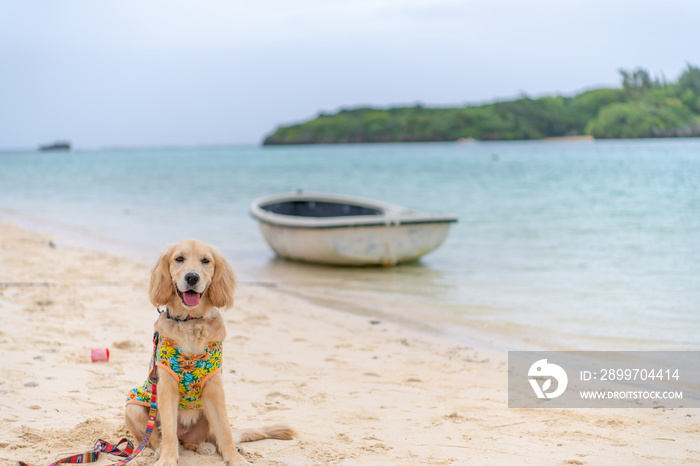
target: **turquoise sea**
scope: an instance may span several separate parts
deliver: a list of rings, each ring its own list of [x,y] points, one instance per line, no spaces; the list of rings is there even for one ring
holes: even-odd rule
[[[263,147],[176,148],[113,150],[75,150],[71,152],[0,152],[0,216],[55,234],[59,242],[122,252],[151,263],[166,244],[194,236],[220,247],[237,267],[241,280],[253,286],[267,286],[347,311],[444,335],[461,343],[505,349],[658,350],[697,350],[700,346],[700,139],[668,140],[597,141],[593,143],[513,142]],[[277,259],[264,242],[255,221],[248,214],[249,203],[260,196],[299,189],[357,195],[389,202],[424,211],[454,213],[460,217],[443,246],[417,263],[391,268],[338,268],[307,265]]]

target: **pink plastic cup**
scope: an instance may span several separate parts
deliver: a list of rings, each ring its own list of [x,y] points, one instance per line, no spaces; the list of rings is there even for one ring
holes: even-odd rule
[[[107,348],[97,348],[91,350],[91,358],[92,362],[107,362],[109,359],[109,349]]]

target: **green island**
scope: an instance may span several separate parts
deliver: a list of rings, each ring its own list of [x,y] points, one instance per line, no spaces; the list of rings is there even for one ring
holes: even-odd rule
[[[586,90],[572,97],[562,96],[549,96],[538,98],[523,97],[513,100],[450,108],[429,108],[420,105],[388,109],[372,108],[343,109],[335,114],[322,113],[312,120],[299,124],[279,127],[264,140],[264,145],[406,142],[428,142],[469,140],[532,140],[561,137],[627,138],[692,137],[700,136],[700,68],[688,64],[675,83],[652,78],[642,67],[635,70],[620,70],[621,87]]]

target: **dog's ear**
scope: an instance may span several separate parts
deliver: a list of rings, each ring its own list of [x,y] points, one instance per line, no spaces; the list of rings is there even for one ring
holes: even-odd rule
[[[234,303],[233,295],[236,285],[236,279],[234,269],[222,253],[216,250],[212,250],[215,263],[215,272],[211,283],[209,287],[209,297],[213,305],[218,308],[224,309],[232,307]]]
[[[153,305],[157,307],[168,303],[172,297],[173,291],[173,286],[169,268],[169,264],[171,253],[170,249],[162,254],[152,272],[150,282],[150,298]]]

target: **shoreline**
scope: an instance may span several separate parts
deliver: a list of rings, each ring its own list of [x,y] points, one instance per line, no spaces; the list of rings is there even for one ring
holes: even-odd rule
[[[243,267],[236,267],[237,260],[232,261],[238,272],[239,282],[274,289],[280,293],[296,297],[311,304],[362,317],[375,319],[435,338],[444,339],[456,344],[474,346],[504,355],[508,351],[548,350],[553,351],[633,351],[642,349],[663,351],[676,350],[695,350],[695,346],[682,345],[678,347],[667,339],[615,337],[577,333],[570,328],[549,327],[499,319],[485,319],[482,315],[497,315],[505,309],[462,305],[466,312],[460,314],[452,303],[433,300],[433,296],[411,293],[406,294],[395,288],[387,292],[371,285],[375,277],[391,273],[399,275],[398,280],[411,279],[413,285],[418,285],[422,272],[402,266],[394,269],[378,268],[341,268],[295,262],[273,257],[263,265],[246,262]],[[81,247],[100,253],[116,254],[138,260],[154,261],[166,244],[150,245],[143,242],[133,243],[110,236],[84,226],[66,223],[10,209],[0,209],[0,221],[8,221],[28,230],[58,238],[57,243],[67,247]],[[468,317],[467,312],[474,312],[475,316]],[[424,301],[414,301],[418,297]],[[269,252],[265,243],[265,252]]]
[[[235,308],[225,313],[228,335],[224,347],[224,382],[231,421],[238,426],[285,422],[299,431],[301,438],[291,441],[261,441],[242,445],[246,458],[254,464],[280,465],[487,464],[616,464],[633,461],[637,464],[695,464],[700,456],[696,438],[700,430],[697,409],[507,409],[507,372],[504,355],[420,333],[386,322],[374,323],[364,317],[324,307],[261,285],[243,283],[238,290]],[[147,299],[147,288],[151,265],[122,255],[67,246],[50,247],[53,235],[32,231],[0,218],[0,283],[0,312],[4,318],[0,336],[0,352],[6,360],[6,377],[0,381],[0,458],[5,463],[43,464],[90,449],[97,438],[115,442],[126,434],[123,418],[124,395],[146,375],[155,312]],[[220,456],[204,456],[181,450],[181,464],[215,465],[220,463]],[[90,363],[90,348],[110,347],[109,363]],[[154,457],[142,455],[130,464],[151,465]],[[112,464],[113,457],[106,455],[96,465]]]

